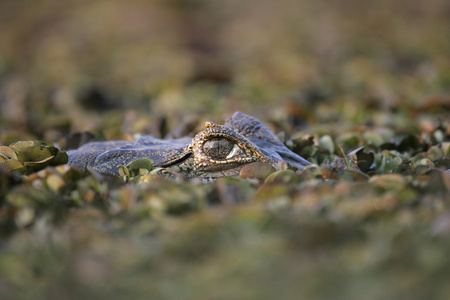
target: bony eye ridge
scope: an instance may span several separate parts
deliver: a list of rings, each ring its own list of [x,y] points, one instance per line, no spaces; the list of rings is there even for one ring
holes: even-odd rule
[[[68,164],[87,172],[93,171],[106,175],[121,176],[120,167],[125,166],[140,158],[152,159],[154,170],[162,169],[167,171],[162,173],[169,174],[166,168],[173,168],[172,172],[180,172],[188,178],[215,178],[239,175],[244,165],[258,161],[270,164],[278,169],[285,165],[279,163],[284,162],[297,169],[302,169],[311,164],[287,148],[262,122],[255,118],[237,111],[233,116],[226,121],[224,125],[219,125],[212,122],[206,122],[204,129],[191,138],[169,139],[164,140],[144,135],[135,142],[121,141],[95,142],[84,145],[78,149],[68,151],[69,160]]]
[[[241,153],[242,151],[238,145],[228,139],[222,138],[214,138],[206,141],[203,145],[203,149],[204,153],[213,159],[222,160],[228,159],[233,157]]]

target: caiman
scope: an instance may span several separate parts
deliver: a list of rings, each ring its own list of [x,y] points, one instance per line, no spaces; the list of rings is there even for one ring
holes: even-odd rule
[[[149,136],[142,136],[136,142],[120,141],[94,142],[86,144],[75,150],[68,151],[69,159],[69,164],[85,171],[92,170],[105,175],[119,176],[119,166],[126,166],[135,160],[141,158],[148,158],[152,160],[158,174],[173,177],[174,171],[188,179],[199,178],[204,181],[214,180],[215,178],[239,175],[242,168],[246,165],[253,162],[261,162],[269,164],[278,169],[285,163],[294,168],[301,169],[310,164],[308,161],[291,151],[258,119],[240,112],[235,112],[222,126],[211,122],[206,122],[203,130],[196,134],[194,138],[166,139],[160,139]]]

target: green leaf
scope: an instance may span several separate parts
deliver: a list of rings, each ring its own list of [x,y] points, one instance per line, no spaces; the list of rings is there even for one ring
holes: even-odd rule
[[[9,159],[17,159],[17,155],[15,151],[11,148],[6,146],[0,146],[0,154],[5,157]]]
[[[57,151],[55,155],[50,164],[55,166],[58,165],[62,165],[67,163],[68,161],[68,156],[66,152],[58,151]]]
[[[26,161],[23,163],[25,166],[29,166],[34,168],[39,167],[39,169],[41,169],[50,164],[50,161],[55,157],[51,156],[49,157],[39,161]]]
[[[376,165],[376,169],[378,173],[385,173],[389,172],[393,170],[400,165],[403,161],[403,160],[399,153],[395,151],[390,151],[384,150],[381,154],[377,154],[375,157]]]
[[[126,182],[128,177],[130,177],[130,172],[128,168],[124,166],[119,166],[118,169],[119,174],[122,179]]]
[[[47,162],[50,157],[53,158],[53,156],[51,152],[47,147],[41,146],[33,146],[22,149],[19,153],[18,156],[19,161],[23,163],[26,162],[37,162],[35,163],[43,162]]]
[[[33,141],[17,141],[17,142],[10,144],[9,147],[12,147],[19,150],[30,147],[35,146],[35,142]]]
[[[431,167],[435,167],[432,161],[428,158],[424,158],[416,160],[413,164],[413,165],[416,169],[417,167],[422,165],[425,166]]]
[[[153,160],[152,160],[148,158],[139,158],[141,159],[137,159],[130,163],[127,167],[130,170],[141,169],[145,169],[149,171],[151,171],[153,167]]]
[[[319,140],[319,145],[327,149],[331,154],[334,153],[335,149],[335,145],[331,137],[332,136],[327,135],[323,135]]]
[[[17,171],[21,172],[21,171],[25,170],[25,168],[21,163],[20,161],[14,159],[10,159],[0,163],[0,168],[3,168],[10,171]]]
[[[36,146],[40,146],[51,147],[55,148],[52,144],[47,142],[38,140],[39,141],[34,141],[34,145]]]

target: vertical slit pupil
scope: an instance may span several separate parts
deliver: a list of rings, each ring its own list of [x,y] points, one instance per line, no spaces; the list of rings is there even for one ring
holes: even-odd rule
[[[203,148],[204,153],[211,157],[215,159],[225,159],[232,150],[234,146],[234,143],[227,139],[215,138],[210,140],[209,140],[204,143]]]

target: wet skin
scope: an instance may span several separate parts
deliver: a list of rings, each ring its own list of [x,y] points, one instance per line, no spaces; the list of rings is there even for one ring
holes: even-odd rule
[[[208,179],[239,175],[241,169],[246,165],[253,162],[261,162],[270,164],[278,169],[283,162],[294,168],[302,169],[310,163],[290,150],[258,119],[240,112],[236,112],[222,125],[218,125],[209,121],[205,123],[205,128],[192,138],[170,139],[159,139],[144,135],[135,142],[120,141],[98,142],[89,143],[76,150],[68,151],[69,159],[69,164],[85,171],[92,170],[105,175],[119,176],[118,167],[127,165],[138,158],[149,158],[153,160],[154,167],[158,167],[158,174],[170,176],[174,171],[189,179],[195,178]]]

